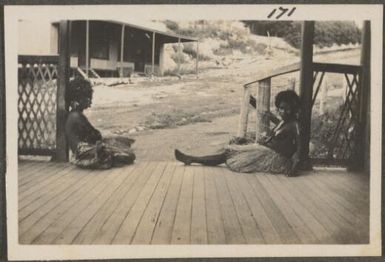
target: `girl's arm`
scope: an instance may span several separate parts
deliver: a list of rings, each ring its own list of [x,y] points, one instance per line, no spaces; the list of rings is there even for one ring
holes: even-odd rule
[[[280,119],[272,113],[270,111],[267,112],[268,114],[269,119],[272,123],[273,121],[273,124],[277,125],[280,121]]]
[[[88,134],[89,134],[89,136],[90,142],[95,143],[97,141],[101,140],[102,138],[100,131],[95,128],[83,114],[84,118],[84,124]]]

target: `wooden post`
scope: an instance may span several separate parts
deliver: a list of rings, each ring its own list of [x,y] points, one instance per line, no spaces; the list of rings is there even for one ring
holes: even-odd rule
[[[361,63],[361,72],[360,76],[358,97],[359,99],[359,107],[357,129],[354,140],[354,146],[351,158],[349,162],[349,170],[356,171],[366,171],[369,175],[370,167],[370,104],[371,82],[370,75],[371,69],[370,65],[371,45],[371,36],[370,21],[364,21],[362,30]]]
[[[121,31],[121,40],[120,57],[120,78],[124,77],[123,76],[123,62],[124,56],[123,58],[124,54],[124,46],[125,30],[125,26],[123,23]]]
[[[250,92],[250,88],[248,87],[244,87],[243,93],[243,97],[241,103],[241,108],[239,124],[238,128],[237,137],[245,137],[247,132],[248,116],[249,110]]]
[[[65,133],[65,124],[68,107],[65,97],[66,97],[66,87],[68,86],[69,78],[69,72],[70,54],[69,50],[70,44],[70,21],[60,21],[59,36],[59,51],[60,49],[59,58],[58,72],[57,87],[57,108],[56,135],[56,153],[54,157],[55,162],[56,161],[64,162],[68,161],[68,148],[67,141]]]
[[[155,38],[156,34],[157,33],[153,32],[152,37],[152,69],[151,67],[152,72],[152,76],[154,76],[155,70]]]
[[[314,21],[305,21],[302,25],[302,36],[301,51],[300,74],[300,86],[299,91],[301,100],[300,119],[299,118],[300,130],[299,155],[302,169],[311,169],[312,167],[310,162],[309,153],[309,148],[311,128],[312,103],[313,87],[313,70],[312,66],[313,62],[313,51],[314,29]]]
[[[178,75],[180,75],[181,59],[181,40],[182,39],[178,38],[178,58],[177,69]]]
[[[164,54],[165,50],[164,52],[165,44],[163,43],[161,43],[159,53],[159,75],[162,76],[164,75]]]
[[[296,79],[295,77],[291,77],[293,78],[289,78],[288,83],[289,81],[288,85],[289,85],[288,89],[295,91]]]
[[[196,44],[196,76],[198,79],[198,71],[199,55],[199,41],[197,41]]]
[[[258,82],[258,90],[256,108],[257,121],[256,122],[256,140],[258,140],[264,132],[266,132],[270,129],[269,126],[270,125],[269,118],[266,117],[266,113],[270,111],[270,107],[271,87],[271,78],[267,78],[262,80]]]
[[[88,78],[89,76],[89,66],[90,68],[89,61],[90,63],[89,58],[89,20],[87,20],[86,23],[86,74]]]

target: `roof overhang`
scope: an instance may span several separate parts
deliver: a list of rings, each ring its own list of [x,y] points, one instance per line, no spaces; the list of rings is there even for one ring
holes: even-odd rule
[[[145,32],[154,33],[162,36],[162,42],[167,43],[172,43],[177,42],[180,40],[182,42],[196,42],[199,40],[196,38],[190,37],[176,34],[168,32],[163,31],[158,29],[142,26],[137,23],[135,24],[131,22],[125,22],[113,20],[107,20],[104,22],[108,22],[116,24],[125,25],[125,26],[133,28],[138,29]]]
[[[198,38],[197,38],[186,36],[181,35],[168,32],[147,26],[143,26],[138,24],[141,22],[131,22],[112,20],[87,20],[91,22],[93,21],[102,22],[104,22],[114,24],[123,25],[140,30],[144,32],[150,33],[154,33],[161,36],[162,38],[162,42],[165,43],[175,43],[179,41],[182,42],[199,42]],[[53,21],[52,24],[57,24],[60,22],[58,21]],[[86,20],[71,20],[74,21],[88,21]]]

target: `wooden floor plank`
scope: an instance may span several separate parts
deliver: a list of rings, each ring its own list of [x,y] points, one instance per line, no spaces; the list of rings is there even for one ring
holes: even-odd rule
[[[175,169],[175,163],[168,163],[159,182],[141,219],[138,226],[132,241],[132,244],[150,244],[153,236],[154,231],[160,212],[163,203],[173,174]]]
[[[205,178],[205,174],[203,171],[205,167],[197,166],[194,170],[194,183],[192,205],[191,232],[190,244],[208,244],[207,229],[206,214],[205,191],[205,184],[204,182]]]
[[[41,181],[42,178],[47,177],[48,174],[56,171],[59,167],[63,167],[66,165],[64,164],[57,163],[51,162],[47,162],[49,163],[42,163],[38,165],[35,166],[35,168],[32,168],[26,172],[24,172],[20,171],[18,187],[19,187],[19,191],[22,191],[25,187],[29,187],[30,185],[35,183],[39,181]]]
[[[181,190],[178,202],[173,230],[171,240],[171,244],[189,244],[190,242],[192,205],[193,183],[194,176],[193,171],[194,167],[190,166],[186,166],[184,170],[182,187]]]
[[[307,226],[313,233],[316,237],[318,243],[331,244],[335,242],[332,236],[326,229],[309,210],[304,207],[293,195],[293,194],[290,190],[287,185],[287,179],[292,179],[294,178],[280,177],[280,178],[273,176],[268,176],[269,180],[274,180],[274,184],[276,187],[276,192],[280,194],[287,201],[289,206],[293,208],[300,218]]]
[[[325,187],[329,188],[331,192],[335,198],[349,208],[355,213],[360,211],[363,206],[368,206],[369,194],[369,188],[366,190],[360,190],[360,186],[350,187],[352,175],[338,176],[338,177],[333,174],[324,174],[324,172],[315,171],[313,176],[309,176],[311,180],[316,180]],[[370,182],[368,181],[364,181],[360,183],[363,184]]]
[[[108,219],[102,226],[99,231],[99,236],[92,242],[95,244],[111,244],[114,238],[118,232],[124,220],[128,214],[130,210],[135,203],[148,180],[159,163],[153,162],[151,163],[143,163],[145,167],[142,173],[137,181],[135,186],[130,189],[125,195],[123,199]]]
[[[254,176],[254,174],[238,174],[243,178],[237,180],[237,183],[246,200],[255,219],[259,230],[261,231],[265,244],[278,244],[282,243],[278,233],[274,227],[271,221],[267,215],[260,201],[254,191],[254,190],[248,181],[248,176]]]
[[[215,182],[215,176],[214,171],[215,173],[216,168],[204,168],[205,178],[204,182],[205,184],[205,190],[206,213],[208,244],[226,244],[226,238],[223,220],[219,204],[218,194]]]
[[[331,190],[329,194],[325,194],[325,191],[329,189],[315,180],[311,178],[315,176],[311,175],[305,178],[299,178],[303,183],[305,187],[312,187],[312,193],[322,199],[322,204],[329,210],[328,214],[330,214],[330,218],[336,223],[347,228],[351,228],[355,227],[356,215],[347,208],[339,203],[332,191]]]
[[[81,189],[82,186],[88,181],[92,179],[91,172],[84,170],[79,171],[75,174],[73,174],[74,179],[68,183],[70,184],[61,184],[57,187],[47,190],[47,192],[42,191],[37,193],[31,198],[32,202],[24,206],[22,201],[21,203],[21,207],[18,213],[19,219],[23,228],[28,228],[28,224],[32,224],[38,220],[52,209],[56,207],[60,203],[64,201],[74,193]],[[24,221],[28,218],[29,221]]]
[[[319,195],[323,195],[324,201],[334,204],[331,207],[334,211],[337,214],[347,223],[353,227],[356,227],[356,224],[362,220],[361,216],[367,216],[359,206],[369,206],[368,203],[362,204],[361,195],[357,192],[353,195],[349,195],[349,197],[344,197],[339,193],[344,186],[340,185],[337,187],[327,184],[321,182],[317,179],[315,175],[311,175],[306,181],[308,184],[313,182],[314,188],[319,194]],[[325,190],[329,190],[329,194],[324,194]]]
[[[293,193],[296,197],[307,209],[313,213],[324,227],[330,232],[337,243],[342,244],[347,244],[351,243],[355,241],[355,235],[353,239],[349,229],[345,225],[339,225],[334,218],[334,214],[330,214],[331,211],[329,206],[323,202],[322,196],[320,197],[303,185],[305,184],[300,182],[304,177],[298,177],[294,179],[290,179],[286,180],[287,185],[290,186]],[[347,235],[341,232],[347,232]]]
[[[71,244],[75,238],[80,232],[82,229],[88,222],[101,208],[103,204],[107,202],[118,189],[124,185],[126,180],[131,176],[129,171],[133,168],[117,168],[113,174],[117,173],[116,178],[110,178],[111,182],[99,194],[90,197],[88,204],[83,207],[84,208],[78,210],[74,209],[74,215],[68,215],[68,220],[70,222],[62,231],[51,243],[56,244]],[[75,214],[78,213],[78,215]]]
[[[332,170],[330,173],[327,173],[323,170],[315,170],[313,177],[320,180],[324,184],[332,185],[339,188],[341,192],[343,192],[348,195],[353,196],[357,193],[360,194],[366,194],[369,190],[369,182],[370,182],[368,178],[362,178],[361,179],[362,175],[352,174],[344,173],[346,174],[334,174]],[[358,176],[358,181],[357,179]]]
[[[64,182],[67,182],[68,178],[66,177],[75,171],[76,167],[71,165],[69,165],[65,167],[61,169],[60,169],[45,180],[41,182],[37,182],[25,190],[23,191],[19,191],[19,209],[20,209],[34,201],[35,201],[37,196],[42,196],[41,192],[44,191],[48,193],[49,190],[60,184]]]
[[[176,165],[173,174],[172,180],[161,209],[160,214],[155,227],[153,236],[151,242],[153,244],[171,244],[172,232],[174,225],[175,217],[182,184],[184,170],[184,166],[180,165]]]
[[[262,175],[258,177],[258,178],[261,183],[265,189],[269,192],[272,199],[277,206],[280,210],[300,240],[302,244],[313,244],[318,242],[317,238],[304,222],[301,217],[301,214],[297,214],[293,208],[287,200],[283,197],[275,184],[276,184],[277,179],[275,174],[274,178],[273,175]]]
[[[246,240],[247,244],[260,244],[264,243],[263,237],[257,226],[255,219],[241,190],[237,184],[237,180],[244,178],[236,173],[230,171],[224,168],[222,171],[234,203],[235,209],[237,213],[240,223],[242,229],[243,235]]]
[[[19,223],[19,230],[24,233],[21,234],[20,241],[22,243],[32,243],[39,235],[43,233],[46,228],[57,219],[68,211],[72,207],[76,205],[81,196],[86,192],[90,192],[97,185],[103,182],[106,177],[101,171],[92,171],[92,178],[91,175],[91,171],[87,170],[89,172],[86,172],[89,179],[85,181],[81,181],[86,183],[80,183],[80,185],[60,196],[59,201],[51,202],[47,205],[45,205]]]
[[[42,173],[35,179],[25,184],[18,186],[18,190],[19,194],[24,194],[22,195],[28,194],[34,191],[35,187],[42,184],[47,183],[47,181],[51,181],[56,179],[62,172],[61,171],[72,167],[69,165],[54,165],[41,171]]]
[[[368,217],[369,211],[368,209],[367,212],[368,212],[365,216],[365,210],[360,210],[352,211],[355,209],[350,206],[347,207],[347,202],[341,203],[339,198],[331,191],[329,194],[325,195],[324,193],[325,189],[324,190],[315,187],[314,193],[319,196],[323,196],[322,204],[328,207],[331,210],[327,213],[333,221],[341,228],[347,232],[352,232],[349,234],[351,239],[350,241],[358,243],[361,241],[364,241],[366,233],[364,233],[364,237],[362,234],[362,229],[366,229],[366,227],[362,227],[368,223],[367,219],[365,222],[365,217]],[[307,181],[308,184],[311,181]]]
[[[129,175],[128,179],[122,185],[107,202],[105,202],[95,216],[91,218],[74,239],[72,244],[88,244],[92,243],[102,235],[101,229],[106,222],[115,211],[118,207],[121,202],[124,201],[125,196],[136,184],[138,180],[146,166],[147,165],[141,164],[137,164],[125,168],[125,172]]]
[[[355,174],[351,174],[345,171],[323,170],[316,170],[312,173],[314,174],[311,178],[319,181],[319,183],[324,185],[331,189],[333,193],[338,195],[355,206],[359,206],[362,205],[367,206],[367,202],[369,201],[369,195],[370,189],[369,187],[370,181],[368,176],[366,176]]]
[[[92,179],[92,175],[88,171],[84,171],[76,174],[70,175],[70,180],[68,177],[65,182],[57,184],[51,188],[49,188],[45,191],[39,191],[34,194],[30,196],[30,199],[25,199],[21,200],[20,204],[19,213],[19,220],[23,221],[28,218],[30,224],[34,219],[30,218],[31,215],[35,216],[37,220],[43,215],[45,214],[44,212],[48,213],[51,209],[56,207],[60,203],[65,200],[69,197],[76,191],[81,189],[81,186]]]
[[[213,168],[216,187],[218,194],[219,203],[223,221],[226,238],[226,242],[230,244],[236,244],[234,243],[243,244],[247,244],[246,240],[243,235],[242,229],[240,223],[235,207],[224,176],[222,171],[223,167],[216,167],[218,168]]]
[[[362,193],[367,192],[369,189],[370,176],[366,175],[367,174],[353,173],[349,172],[343,169],[320,169],[315,168],[314,173],[318,176],[316,177],[320,177],[327,178],[324,180],[328,180],[331,181],[335,183],[340,181],[343,183],[347,181],[349,182],[345,184],[345,188],[346,187],[350,189],[353,189],[353,191],[362,190],[361,194]]]
[[[100,171],[79,169],[67,163],[61,163],[19,160],[18,178],[19,190],[18,208],[19,212],[19,240],[21,244],[109,244],[113,243],[150,244],[263,244],[295,244],[299,243],[312,244],[364,244],[369,242],[369,221],[370,181],[369,177],[350,173],[343,170],[319,169],[294,178],[261,174],[244,174],[234,173],[223,167],[185,166],[176,162],[139,162],[123,168]],[[120,234],[121,239],[117,242],[112,242]]]
[[[18,164],[18,171],[19,177],[26,178],[32,175],[37,174],[33,171],[37,168],[42,168],[50,163],[51,162],[32,161],[28,161],[24,160],[20,161],[19,159]]]
[[[270,192],[264,188],[259,179],[260,176],[269,175],[265,174],[259,173],[254,176],[248,176],[249,182],[253,187],[255,192],[260,200],[265,211],[267,215],[271,221],[279,235],[283,243],[299,244],[300,241],[296,233],[286,219],[282,212],[277,206],[271,197],[272,194],[275,194],[275,192]]]
[[[136,231],[137,227],[150,200],[160,180],[163,176],[166,166],[166,162],[159,162],[157,166],[150,178],[147,182],[136,201],[129,211],[123,222],[113,241],[114,244],[130,244]]]
[[[119,168],[112,171],[114,172],[103,172],[104,177],[101,180],[101,182],[95,184],[89,191],[85,192],[79,192],[79,194],[70,197],[75,201],[76,205],[69,208],[54,220],[32,243],[39,244],[52,244],[57,242],[59,237],[63,238],[63,232],[71,223],[75,218],[80,216],[91,205],[93,208],[92,204],[96,200],[101,201],[100,197],[103,197],[110,187],[114,188],[115,181],[122,177],[119,172]],[[69,238],[74,234],[73,232],[74,230],[68,230]],[[75,230],[80,230],[75,225]]]
[[[42,161],[38,161],[23,159],[18,159],[18,169],[23,170],[27,170],[31,167],[32,167],[37,164],[39,165],[43,162]]]
[[[51,163],[55,164],[56,163],[52,161],[30,160],[22,159],[18,159],[17,165],[18,169],[20,172],[25,178],[29,176],[28,175],[35,173],[31,171],[38,167],[39,168],[42,166],[46,166],[50,164]]]

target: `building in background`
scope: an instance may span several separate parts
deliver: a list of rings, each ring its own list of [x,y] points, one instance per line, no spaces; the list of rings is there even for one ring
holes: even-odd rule
[[[90,73],[95,73],[101,76],[117,76],[124,77],[129,75],[134,72],[142,74],[162,76],[164,72],[164,67],[163,60],[165,44],[175,43],[192,42],[197,42],[197,39],[192,38],[171,33],[147,26],[142,26],[137,24],[118,21],[77,20],[71,21],[70,60],[70,66],[73,71],[80,71],[86,74]],[[58,22],[46,21],[37,21],[19,20],[19,28],[18,55],[58,55],[59,51],[59,31]]]

